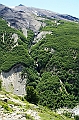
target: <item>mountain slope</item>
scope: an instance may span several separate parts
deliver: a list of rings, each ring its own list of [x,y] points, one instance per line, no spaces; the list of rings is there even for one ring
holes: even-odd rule
[[[65,117],[62,113],[62,115],[58,115],[56,112],[52,111],[49,109],[45,107],[39,106],[37,106],[33,104],[31,104],[24,99],[23,97],[19,97],[11,93],[7,93],[6,91],[0,91],[0,118],[1,120],[3,119],[7,120],[8,119],[15,120],[13,119],[17,120],[21,119],[19,120],[53,120],[51,119],[58,120],[64,120],[62,119],[67,120],[75,120],[72,118]]]
[[[37,93],[38,92],[39,99],[38,103],[51,108],[55,109],[65,106],[63,107],[68,107],[72,108],[78,104],[79,100],[79,25],[78,23],[57,19],[51,19],[45,16],[41,17],[38,16],[34,13],[29,10],[30,9],[27,10],[25,6],[20,6],[19,7],[19,8],[16,7],[19,11],[11,9],[7,7],[1,5],[1,9],[0,13],[3,18],[10,22],[14,21],[14,23],[13,23],[16,28],[27,28],[26,23],[27,19],[27,17],[29,21],[31,18],[30,29],[29,29],[27,29],[27,37],[23,36],[23,31],[20,29],[20,31],[10,27],[9,23],[8,23],[4,20],[0,19],[0,67],[1,75],[3,70],[5,73],[10,71],[15,65],[20,64],[24,66],[24,68],[20,74],[21,78],[25,78],[27,83],[25,89],[26,89],[28,85],[30,89],[31,85]],[[33,24],[32,24],[34,20],[35,20],[41,24],[39,27],[39,33],[35,26],[39,26],[38,25],[39,24],[35,22],[37,25]],[[23,7],[23,10],[19,10],[21,9],[21,7]],[[36,34],[36,31],[38,35],[34,34],[35,31]],[[18,26],[18,24],[20,25],[22,26]],[[5,75],[5,79],[6,81],[6,77]],[[33,30],[29,30],[32,29],[34,30],[32,31]],[[27,13],[25,12],[28,11]],[[16,21],[17,18],[17,23]]]
[[[78,96],[79,91],[78,87],[79,83],[79,73],[78,75],[79,69],[79,47],[79,41],[78,37],[79,33],[79,28],[77,23],[73,23],[64,21],[60,21],[57,23],[61,23],[58,25],[53,23],[53,20],[46,20],[47,26],[41,29],[43,31],[52,31],[52,33],[51,34],[47,34],[45,38],[41,39],[37,44],[32,47],[31,51],[31,55],[34,59],[38,65],[37,67],[37,71],[41,74],[41,78],[40,82],[37,86],[37,90],[39,91],[40,97],[40,102],[42,105],[46,105],[52,107],[54,107],[56,101],[56,107],[60,107],[68,105],[69,107],[73,107],[79,99]],[[60,97],[61,95],[61,99],[60,101]],[[73,101],[72,103],[70,102]],[[62,84],[61,82],[62,80]],[[65,90],[64,88],[65,86]]]
[[[12,66],[17,63],[20,63],[25,64],[25,63],[29,65],[29,64],[25,62],[31,62],[33,61],[29,61],[31,60],[27,50],[28,48],[28,46],[29,40],[27,44],[26,41],[27,39],[28,41],[28,37],[26,40],[26,37],[19,31],[12,28],[8,26],[6,21],[1,19],[0,20],[0,60],[1,58],[0,65],[0,69],[5,70],[9,70],[11,67]],[[1,67],[2,65],[2,69]]]
[[[13,9],[5,6],[1,4],[0,5],[0,16],[2,17],[10,23],[10,25],[16,28],[22,29],[23,28],[29,28],[35,32],[35,33],[39,33],[38,32],[41,26],[43,26],[43,23],[38,20],[42,19],[44,19],[39,17],[43,17],[46,18],[44,17],[51,18],[62,19],[74,21],[79,21],[79,19],[75,17],[68,15],[64,15],[56,13],[55,13],[51,11],[40,9],[29,7],[28,7],[21,5],[17,6]]]

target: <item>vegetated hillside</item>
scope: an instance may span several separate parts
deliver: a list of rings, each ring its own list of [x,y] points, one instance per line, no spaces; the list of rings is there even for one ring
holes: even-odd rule
[[[22,34],[23,33],[19,31],[12,28],[8,26],[8,23],[4,20],[0,19],[0,70],[8,71],[14,64],[21,63],[25,65],[25,66],[29,66],[29,65],[33,64],[33,60],[31,58],[28,53],[28,48],[31,43],[32,40],[34,35],[32,31],[30,30],[28,30],[28,36],[26,40],[26,37]],[[30,38],[29,36],[30,33]]]
[[[9,27],[8,26],[4,20],[0,19],[0,65],[0,69],[4,71],[9,71],[13,65],[14,65],[18,63],[24,64],[25,68],[22,72],[23,76],[26,72],[27,74],[27,83],[26,88],[27,86],[30,90],[33,86],[38,93],[39,98],[39,102],[38,103],[45,106],[56,109],[57,108],[65,106],[66,107],[74,107],[79,101],[79,51],[79,25],[78,23],[62,21],[60,20],[50,19],[42,20],[42,22],[46,22],[46,26],[40,28],[40,32],[43,31],[50,31],[51,33],[52,34],[48,34],[42,38],[34,44],[33,43],[34,33],[30,30],[28,30],[28,36],[26,39],[24,36],[20,31],[13,29]],[[14,33],[18,35],[18,38],[16,42],[13,41],[15,40],[11,37]],[[32,100],[33,96],[30,96],[31,98],[30,102],[35,103],[35,98],[33,102]]]
[[[41,79],[37,86],[37,90],[39,94],[40,98],[39,99],[39,103],[46,106],[56,108],[65,106],[72,107],[75,105],[76,105],[77,100],[79,103],[79,24],[73,23],[75,22],[57,21],[57,22],[53,20],[47,20],[43,21],[46,22],[47,26],[43,28],[41,28],[41,31],[49,31],[53,32],[49,35],[50,34],[45,35],[47,36],[41,40],[35,45],[31,48],[31,53],[30,53],[33,59],[36,61],[37,65],[37,70],[40,74]]]
[[[6,120],[8,119],[15,120],[13,119],[18,120],[53,120],[51,119],[58,120],[74,120],[74,118],[68,118],[71,116],[67,117],[63,115],[64,114],[59,115],[55,112],[51,110],[46,107],[41,106],[39,105],[37,106],[33,104],[31,104],[24,99],[23,97],[19,97],[11,93],[6,92],[2,90],[1,92],[0,90],[0,120],[4,119]]]

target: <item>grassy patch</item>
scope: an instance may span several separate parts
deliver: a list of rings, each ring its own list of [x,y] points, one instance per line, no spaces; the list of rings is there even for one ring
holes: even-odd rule
[[[9,106],[8,104],[2,101],[0,101],[0,106],[1,104],[2,108],[5,108],[3,109],[9,112],[12,112],[13,111]]]
[[[35,119],[31,116],[27,114],[25,115],[27,120],[33,120]]]

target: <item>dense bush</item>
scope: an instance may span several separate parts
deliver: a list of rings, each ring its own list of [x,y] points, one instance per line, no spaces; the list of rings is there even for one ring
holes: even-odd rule
[[[79,120],[79,116],[77,114],[75,117],[75,120]]]
[[[39,103],[45,106],[47,106],[53,108],[58,106],[60,100],[59,99],[61,98],[58,99],[57,95],[58,97],[60,93],[59,91],[61,90],[59,90],[60,86],[59,78],[56,76],[52,76],[52,74],[47,72],[45,73],[43,73],[41,80],[37,86],[37,90],[40,97],[39,98]]]
[[[34,88],[33,86],[28,86],[27,85],[26,90],[27,95],[25,97],[28,102],[35,104],[37,104],[39,99],[37,92]]]
[[[23,75],[27,73],[27,86],[33,86],[35,90],[36,88],[36,87],[39,81],[39,77],[37,72],[34,68],[34,66],[30,67],[28,67],[23,69],[22,74]]]
[[[58,77],[59,76],[53,75],[49,72],[45,72],[45,74],[44,72],[40,81],[37,86],[37,90],[39,95],[39,104],[42,104],[44,106],[48,106],[48,107],[56,109],[65,106],[63,107],[68,107],[72,108],[76,105],[75,98],[73,95],[68,94],[66,90],[65,89],[63,84],[60,84],[60,81]],[[72,102],[73,100],[73,104]]]

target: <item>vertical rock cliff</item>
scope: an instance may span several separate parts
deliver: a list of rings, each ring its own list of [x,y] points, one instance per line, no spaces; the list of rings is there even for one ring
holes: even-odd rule
[[[20,64],[19,64],[15,66],[8,72],[1,72],[1,73],[0,77],[2,81],[2,85],[6,90],[7,91],[15,93],[13,94],[21,95],[25,95],[26,93],[25,89],[26,83],[26,79],[25,78],[21,76],[21,73],[23,69],[23,66]]]

